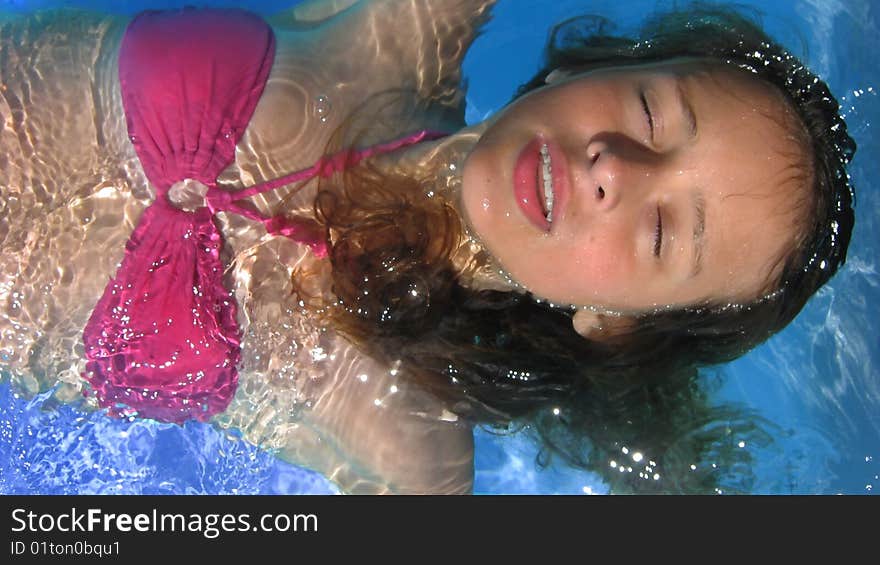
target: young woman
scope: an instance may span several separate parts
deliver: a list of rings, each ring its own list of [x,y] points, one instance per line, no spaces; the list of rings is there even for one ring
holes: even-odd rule
[[[720,479],[696,464],[723,452],[724,438],[749,422],[708,407],[695,368],[730,360],[784,327],[844,260],[853,220],[845,167],[855,148],[824,84],[748,22],[731,12],[694,11],[658,17],[634,40],[610,36],[597,19],[570,20],[554,30],[547,65],[513,102],[483,123],[464,128],[459,63],[493,2],[428,0],[410,3],[376,1],[308,4],[263,24],[242,13],[193,11],[142,15],[133,22],[43,16],[3,26],[5,115],[12,126],[2,140],[9,163],[3,229],[3,287],[8,303],[2,330],[5,366],[30,391],[66,382],[59,395],[86,394],[113,413],[176,420],[207,417],[328,476],[348,492],[468,492],[472,478],[472,424],[532,423],[551,451],[588,467],[632,440],[644,445],[659,481],[641,482],[628,472],[612,475],[614,487],[707,490]],[[317,164],[312,175],[236,204],[226,194]],[[200,91],[232,93],[211,136],[203,135],[213,107],[200,104]],[[196,157],[205,146],[234,161],[202,179]],[[216,262],[191,257],[168,244],[194,235]],[[153,323],[167,357],[141,345],[153,338],[130,318]],[[157,302],[178,313],[193,305],[189,319],[158,316]],[[255,64],[217,64],[241,56]],[[408,137],[421,129],[450,134]],[[208,295],[214,310],[197,310]]]

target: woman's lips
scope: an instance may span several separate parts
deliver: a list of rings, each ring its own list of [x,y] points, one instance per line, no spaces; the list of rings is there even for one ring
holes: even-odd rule
[[[519,207],[527,219],[539,229],[549,233],[553,225],[561,217],[567,194],[567,169],[562,152],[556,144],[539,135],[524,147],[517,158],[514,171],[514,195]],[[543,189],[538,179],[542,174],[542,163],[540,152],[542,145],[547,145],[550,155],[554,198],[551,222],[547,220],[544,209],[544,194]]]
[[[517,203],[527,219],[542,231],[549,232],[551,228],[551,224],[545,217],[542,204],[543,195],[538,182],[539,167],[541,166],[540,151],[543,142],[540,138],[536,138],[526,145],[520,153],[515,164],[514,177],[514,195]]]

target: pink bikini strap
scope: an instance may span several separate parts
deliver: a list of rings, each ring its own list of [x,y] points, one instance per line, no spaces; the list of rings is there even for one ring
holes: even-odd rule
[[[322,237],[299,222],[280,216],[267,216],[237,204],[240,200],[294,183],[311,179],[317,176],[326,178],[337,172],[356,166],[363,160],[379,154],[387,153],[422,141],[440,139],[448,134],[430,130],[424,130],[396,140],[359,150],[350,148],[320,159],[313,165],[305,169],[234,192],[229,192],[214,186],[210,187],[205,198],[212,215],[221,211],[235,213],[256,221],[264,223],[268,232],[274,235],[281,235],[302,243],[308,244],[316,255],[323,257],[327,254],[326,243]]]

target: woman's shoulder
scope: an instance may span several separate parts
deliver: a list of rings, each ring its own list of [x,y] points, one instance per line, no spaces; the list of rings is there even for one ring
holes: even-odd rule
[[[474,446],[471,425],[447,410],[441,401],[404,377],[396,364],[386,366],[360,351],[356,346],[343,341],[339,370],[334,379],[334,383],[304,417],[304,422],[321,430],[325,438],[338,447],[345,455],[338,468],[346,472],[327,473],[347,492],[386,492],[398,494],[466,494],[472,491]]]
[[[421,0],[406,2],[395,0],[314,0],[268,19],[281,33],[293,32],[317,45],[322,56],[321,66],[333,65],[333,58],[342,58],[342,68],[361,77],[370,75],[377,86],[385,90],[396,89],[416,91],[422,100],[430,104],[458,107],[464,102],[460,93],[461,77],[461,64],[468,49],[482,27],[489,21],[494,0]]]
[[[385,141],[421,129],[449,130],[464,126],[464,93],[462,89],[461,63],[469,46],[488,17],[493,0],[426,0],[402,2],[398,0],[337,0],[333,2],[309,2],[312,11],[294,9],[267,18],[278,39],[273,69],[236,160],[246,181],[273,178],[311,165],[323,154],[332,134],[342,125],[352,126],[362,144]],[[348,119],[354,116],[369,118],[369,127],[362,131]],[[374,119],[381,112],[381,119]]]
[[[11,45],[32,45],[38,42],[50,42],[71,46],[101,42],[108,34],[118,29],[124,29],[131,17],[124,15],[107,13],[75,8],[53,8],[55,9],[24,12],[0,12],[0,39]]]
[[[227,411],[217,417],[219,424],[239,430],[247,441],[276,449],[283,458],[325,474],[345,492],[372,493],[468,492],[471,488],[473,443],[470,426],[457,420],[432,396],[406,380],[395,365],[389,366],[373,358],[320,319],[292,290],[288,274],[258,258],[244,258],[250,271],[247,288],[237,288],[244,323],[238,391]],[[293,249],[285,241],[265,244],[280,254]],[[289,258],[279,255],[279,261],[289,265]]]
[[[478,27],[484,23],[492,7],[498,0],[419,0],[404,3],[399,0],[306,0],[286,10],[281,11],[267,18],[271,25],[291,29],[302,29],[320,26],[333,25],[344,20],[351,22],[361,19],[365,21],[382,14],[396,15],[404,20],[401,24],[408,20],[443,24],[451,19]]]

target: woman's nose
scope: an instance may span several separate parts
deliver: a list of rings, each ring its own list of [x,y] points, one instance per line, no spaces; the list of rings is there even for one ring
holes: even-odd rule
[[[624,169],[625,165],[621,157],[613,152],[606,141],[594,140],[587,147],[588,166],[583,185],[581,189],[585,191],[585,197],[600,209],[607,210],[613,209],[619,204],[622,194],[622,188]]]

